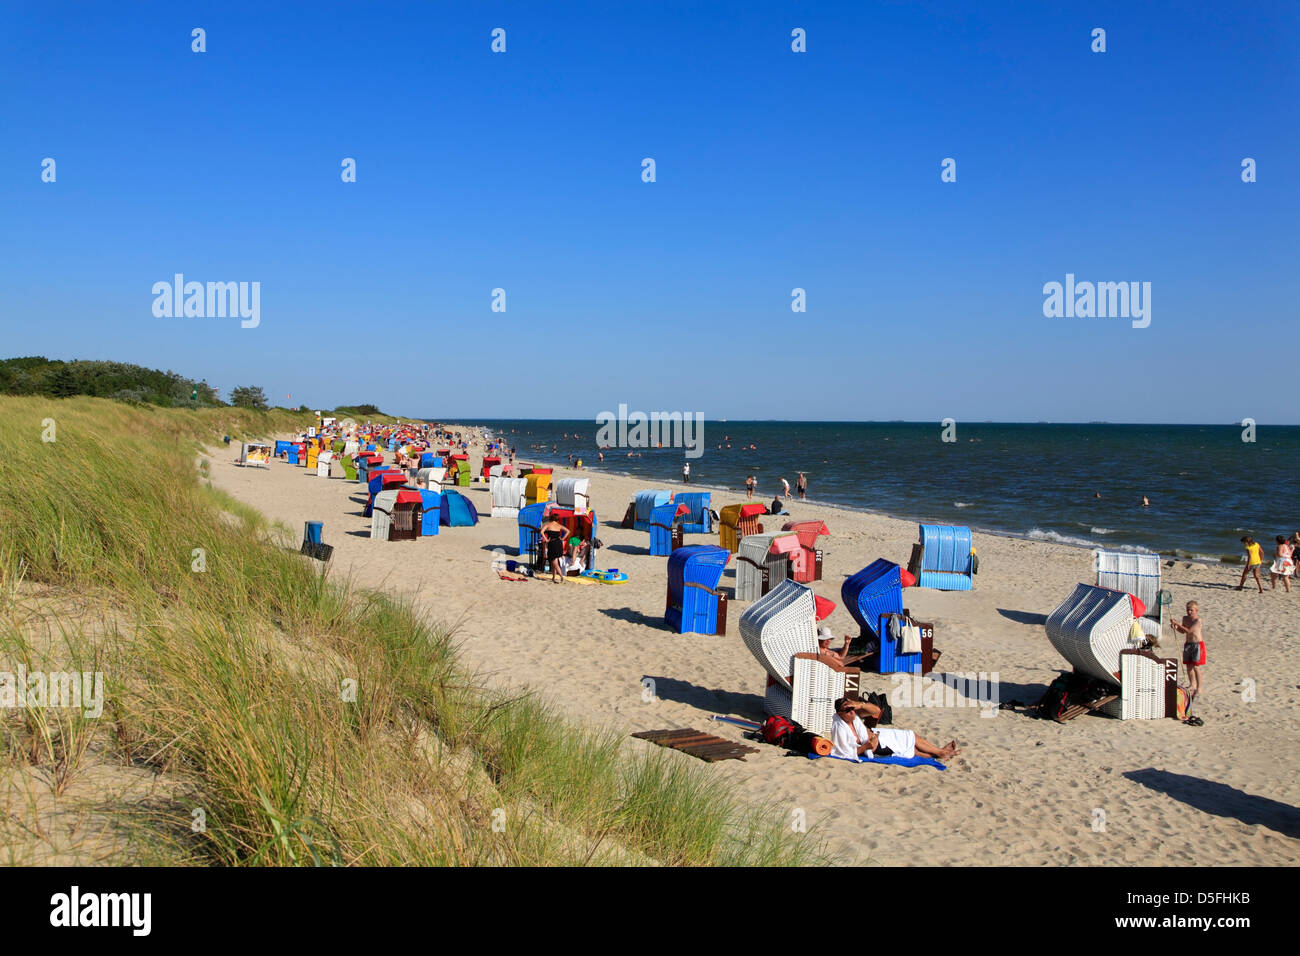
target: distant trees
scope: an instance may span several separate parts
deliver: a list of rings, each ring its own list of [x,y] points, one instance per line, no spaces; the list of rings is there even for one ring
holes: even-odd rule
[[[191,397],[196,391],[198,406],[221,406],[218,394],[205,382],[196,382],[174,372],[147,368],[133,364],[94,360],[53,360],[40,356],[0,359],[0,394],[33,395],[60,398],[83,395],[166,406],[186,406],[192,403]]]
[[[263,410],[267,410],[269,406],[266,397],[262,388],[253,386],[240,386],[232,389],[230,395],[230,401],[233,406]]]

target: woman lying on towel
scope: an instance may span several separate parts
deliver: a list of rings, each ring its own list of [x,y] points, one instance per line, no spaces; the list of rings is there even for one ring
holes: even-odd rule
[[[841,698],[834,703],[836,714],[832,722],[832,756],[850,760],[870,760],[877,756],[894,756],[909,758],[919,755],[943,760],[961,753],[954,740],[940,749],[912,731],[892,728],[869,729],[862,720],[858,712],[872,705]]]

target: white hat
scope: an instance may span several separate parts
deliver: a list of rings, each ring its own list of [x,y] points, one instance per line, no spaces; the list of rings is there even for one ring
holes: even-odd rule
[[[826,625],[820,625],[817,632],[818,640],[825,640],[829,641],[834,639],[834,634]]]

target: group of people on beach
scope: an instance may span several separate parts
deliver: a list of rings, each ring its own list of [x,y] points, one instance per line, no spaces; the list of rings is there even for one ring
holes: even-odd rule
[[[1300,531],[1296,531],[1289,539],[1282,535],[1275,536],[1274,560],[1269,570],[1270,580],[1270,589],[1275,590],[1277,582],[1281,580],[1287,593],[1290,591],[1289,582],[1295,572],[1297,549],[1300,549]],[[1240,539],[1246,550],[1246,561],[1236,590],[1244,590],[1248,575],[1253,577],[1260,594],[1264,593],[1260,571],[1264,561],[1262,546],[1247,534]]]

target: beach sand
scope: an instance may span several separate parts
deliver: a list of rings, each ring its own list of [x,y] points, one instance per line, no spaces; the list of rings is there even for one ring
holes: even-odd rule
[[[1089,715],[1061,724],[976,706],[895,708],[894,722],[940,745],[954,738],[964,750],[944,771],[807,759],[764,745],[746,760],[706,765],[795,826],[801,820],[845,862],[897,865],[1027,864],[1148,865],[1283,865],[1300,860],[1300,719],[1296,640],[1300,632],[1300,593],[1234,591],[1240,570],[1179,563],[1163,576],[1178,609],[1194,598],[1201,606],[1208,652],[1204,691],[1194,710],[1206,723],[1197,729],[1171,720],[1123,721]],[[708,720],[715,713],[761,720],[765,673],[740,641],[738,621],[749,602],[730,601],[726,636],[681,635],[665,630],[666,559],[648,555],[648,534],[617,528],[632,493],[647,487],[685,489],[681,484],[590,473],[593,507],[600,519],[598,565],[628,572],[624,585],[501,581],[491,567],[494,549],[515,556],[516,520],[483,517],[475,528],[442,528],[439,536],[394,543],[370,541],[363,486],[275,461],[269,470],[233,466],[234,450],[210,452],[211,483],[297,532],[305,520],[323,520],[325,541],[335,547],[330,573],[391,592],[410,594],[436,618],[455,626],[465,661],[493,683],[534,688],[576,721],[628,731],[688,726],[740,741],[741,728]],[[1093,557],[1089,550],[1007,537],[976,535],[981,568],[971,593],[908,589],[905,601],[916,618],[934,623],[940,673],[995,673],[1001,700],[1033,703],[1066,664],[1047,641],[1041,621],[1081,581],[1094,582]],[[917,534],[916,523],[791,500],[789,518],[767,518],[767,523],[816,518],[826,521],[824,577],[813,589],[838,605],[827,622],[839,637],[858,630],[839,600],[842,580],[880,556],[905,564]],[[691,485],[689,490],[712,491],[713,509],[745,500],[744,493]],[[491,511],[486,483],[463,489],[484,517]],[[864,688],[889,693],[894,678],[864,674]],[[1180,639],[1167,629],[1161,654],[1176,657]],[[1243,701],[1242,681],[1254,681],[1254,702]],[[687,543],[717,543],[717,536],[687,535]],[[655,697],[644,701],[645,677],[653,678]],[[734,558],[721,585],[734,585]],[[556,478],[582,474],[557,467]],[[470,455],[477,473],[481,447]]]

